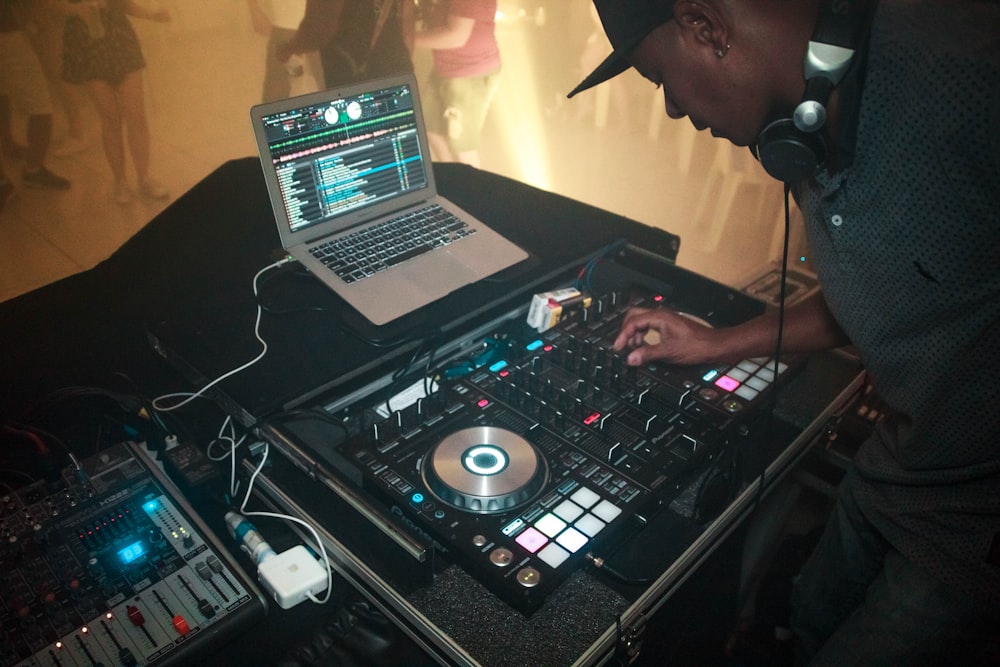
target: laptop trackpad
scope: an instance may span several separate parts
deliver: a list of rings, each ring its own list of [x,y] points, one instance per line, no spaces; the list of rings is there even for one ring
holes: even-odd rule
[[[401,268],[400,275],[413,286],[414,290],[433,299],[443,296],[461,287],[477,280],[479,276],[479,272],[463,263],[446,251],[431,254],[408,263]]]

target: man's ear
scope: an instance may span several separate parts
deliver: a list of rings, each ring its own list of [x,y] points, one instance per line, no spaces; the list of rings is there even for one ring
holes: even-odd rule
[[[730,29],[725,16],[711,1],[705,2],[697,0],[678,0],[673,7],[674,19],[680,28],[685,43],[694,48],[705,48],[715,55],[724,54],[728,51],[730,42],[729,37]]]

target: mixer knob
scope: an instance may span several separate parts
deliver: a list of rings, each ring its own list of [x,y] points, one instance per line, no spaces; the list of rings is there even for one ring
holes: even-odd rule
[[[69,592],[70,598],[77,601],[83,598],[85,594],[84,588],[79,580],[75,578],[68,580],[65,586]]]
[[[524,391],[529,393],[534,391],[536,387],[537,377],[533,372],[524,373],[522,385]]]
[[[624,357],[617,353],[610,353],[610,364],[612,373],[618,374],[622,372],[624,365]]]
[[[496,385],[495,388],[498,397],[504,400],[510,399],[511,392],[511,388],[510,383],[504,380],[499,380]]]
[[[579,342],[577,338],[570,334],[566,343],[566,352],[575,355],[579,350]]]
[[[9,537],[7,541],[7,547],[6,551],[9,558],[19,558],[23,553],[23,547],[17,536],[12,534]]]
[[[613,392],[617,394],[621,393],[622,383],[622,378],[621,373],[616,372],[612,372],[610,380],[610,386]]]
[[[577,368],[579,362],[577,352],[570,350],[566,350],[562,362],[565,369],[572,372]]]
[[[568,351],[565,345],[553,345],[550,359],[556,364],[561,366],[565,366],[567,357]]]
[[[536,372],[541,372],[544,367],[544,361],[542,357],[537,355],[532,358],[531,363],[532,370]]]
[[[591,356],[595,366],[608,366],[610,363],[610,355],[608,350],[601,345],[596,345]]]
[[[546,378],[545,382],[541,389],[541,394],[542,398],[548,402],[551,402],[554,398],[555,392],[555,388],[550,378]]]
[[[11,601],[11,608],[15,617],[22,619],[28,618],[34,620],[29,606],[22,597],[18,596]]]
[[[565,412],[572,407],[573,400],[569,393],[564,388],[560,388],[557,400],[557,404],[559,409]]]
[[[542,410],[542,404],[535,400],[531,395],[527,395],[525,401],[526,405],[525,407],[528,414],[536,418],[540,417]]]
[[[19,610],[19,621],[20,631],[35,636],[41,636],[41,630],[36,619],[29,609],[26,613],[22,614]]]
[[[523,409],[530,400],[530,394],[522,390],[514,390],[512,398],[512,405],[519,409]]]
[[[46,611],[46,615],[58,625],[62,625],[66,623],[70,620],[70,613],[57,603],[52,603]]]

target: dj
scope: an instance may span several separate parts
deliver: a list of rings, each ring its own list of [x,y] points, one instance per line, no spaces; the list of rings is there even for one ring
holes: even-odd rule
[[[806,351],[853,343],[892,414],[860,448],[820,542],[796,582],[792,607],[798,659],[824,665],[1000,664],[1000,356],[1000,2],[887,0],[864,7],[848,0],[594,0],[615,52],[570,95],[632,68],[663,89],[667,114],[741,146],[752,146],[767,171],[788,184],[804,217],[811,256],[823,287],[820,295],[789,308],[783,319],[783,350]],[[615,342],[634,366],[658,358],[683,363],[735,360],[774,353],[780,318],[771,314],[730,329],[711,330],[664,310],[633,310]],[[659,332],[658,344],[643,344],[648,331]]]

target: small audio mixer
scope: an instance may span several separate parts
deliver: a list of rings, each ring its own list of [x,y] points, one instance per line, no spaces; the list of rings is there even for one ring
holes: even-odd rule
[[[264,616],[267,607],[260,593],[141,446],[124,442],[83,461],[80,468],[69,467],[56,482],[40,480],[0,497],[0,665],[35,666],[80,665],[160,665],[193,664],[200,651],[226,640]]]
[[[611,292],[568,314],[554,327],[540,334],[520,321],[488,339],[472,354],[446,365],[438,375],[439,390],[394,413],[338,448],[361,474],[363,486],[431,538],[440,551],[458,557],[471,574],[514,607],[529,615],[586,557],[617,548],[623,527],[676,496],[685,481],[714,463],[747,434],[764,410],[776,379],[788,376],[789,364],[765,358],[747,359],[735,365],[684,367],[656,364],[630,368],[612,347],[628,306],[658,307],[664,297],[646,288],[632,287],[626,292]]]

